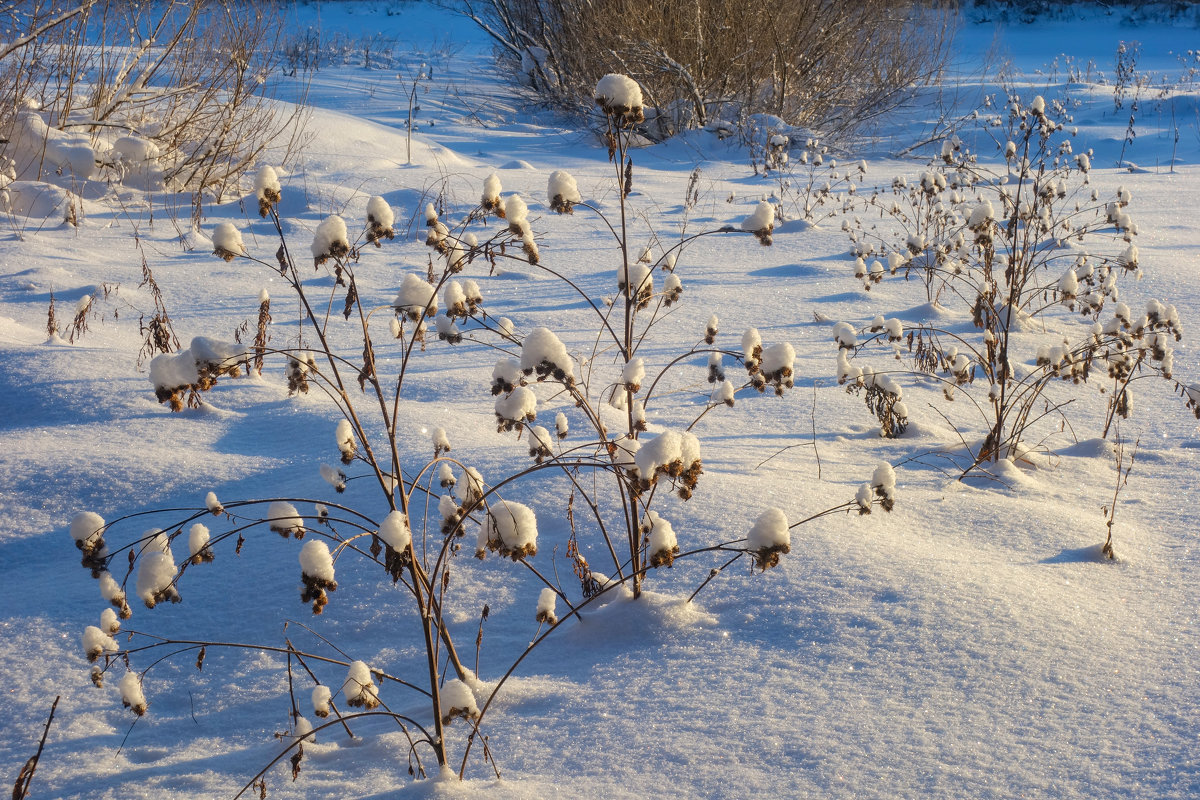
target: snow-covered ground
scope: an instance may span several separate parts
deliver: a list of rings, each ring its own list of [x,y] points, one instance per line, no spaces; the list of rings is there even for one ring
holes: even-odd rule
[[[1200,437],[1195,419],[1166,383],[1141,382],[1123,438],[1140,446],[1115,514],[1115,563],[1099,557],[1117,474],[1110,447],[1098,441],[1105,401],[1096,388],[1052,390],[1072,403],[1069,429],[1049,434],[1030,462],[962,482],[942,452],[958,445],[937,391],[907,390],[912,426],[903,438],[882,440],[861,399],[838,387],[834,320],[865,326],[877,313],[915,323],[928,312],[922,286],[894,280],[864,292],[837,218],[813,225],[783,221],[768,249],[747,235],[701,238],[678,258],[684,299],[640,355],[658,368],[696,343],[714,312],[731,349],[748,326],[796,348],[796,386],[782,397],[739,394],[736,408],[711,411],[693,430],[703,443],[704,473],[694,498],[663,505],[684,549],[742,537],[765,508],[780,507],[792,521],[849,500],[880,460],[898,465],[894,512],[831,516],[797,528],[779,567],[752,575],[742,561],[684,602],[717,562],[696,558],[651,573],[643,599],[614,601],[561,628],[522,663],[482,725],[502,779],[474,755],[466,783],[411,781],[403,734],[369,720],[317,737],[294,783],[286,760],[267,773],[268,797],[683,797],[1192,798],[1200,796],[1200,517]],[[211,256],[215,226],[234,222],[250,251],[271,262],[278,241],[257,210],[249,176],[244,199],[209,209],[199,231],[158,197],[115,188],[125,206],[87,199],[79,228],[14,214],[0,237],[0,561],[7,592],[0,618],[0,774],[11,780],[35,749],[53,698],[62,696],[31,790],[35,798],[231,797],[281,751],[290,711],[286,658],[260,650],[211,651],[199,672],[192,653],[147,673],[148,716],[138,721],[120,703],[117,667],[103,689],[93,687],[79,638],[105,607],[66,530],[76,512],[92,509],[110,520],[145,509],[201,506],[210,490],[222,499],[320,496],[383,514],[366,480],[353,481],[340,499],[317,472],[335,458],[335,411],[320,393],[288,397],[283,364],[269,362],[261,377],[221,380],[201,408],[174,414],[157,402],[139,351],[139,316],[154,312],[142,261],[153,271],[178,337],[231,338],[269,292],[279,340],[298,311],[276,272]],[[386,69],[330,65],[311,76],[309,139],[296,163],[281,171],[285,227],[298,253],[330,212],[361,226],[370,196],[381,195],[397,213],[398,240],[366,251],[356,276],[367,306],[390,304],[406,272],[425,272],[424,204],[441,197],[455,219],[476,203],[488,173],[527,199],[543,260],[597,298],[617,292],[613,238],[591,215],[553,216],[544,193],[550,171],[569,170],[585,199],[611,211],[616,199],[606,149],[593,132],[515,99],[493,70],[488,39],[452,13],[423,4],[362,2],[299,6],[294,24],[354,36],[376,30],[394,38],[399,62]],[[1106,197],[1122,185],[1132,192],[1144,278],[1127,289],[1131,305],[1154,296],[1178,307],[1185,333],[1174,354],[1177,379],[1200,384],[1195,335],[1200,319],[1200,129],[1197,87],[1186,72],[1197,30],[1169,25],[1131,27],[1094,9],[1079,19],[1021,25],[966,24],[947,81],[838,159],[867,161],[860,192],[921,171],[923,161],[892,156],[925,135],[943,107],[964,115],[997,84],[980,85],[976,69],[994,41],[1019,92],[1074,100],[1075,150],[1093,149],[1092,184]],[[395,587],[364,566],[338,561],[338,589],[320,618],[298,600],[297,545],[261,530],[236,557],[227,547],[180,582],[184,603],[135,612],[126,627],[202,639],[337,649],[396,675],[421,674],[420,632]],[[779,183],[753,174],[746,144],[695,132],[635,152],[633,243],[642,247],[743,220]],[[418,451],[437,427],[487,477],[528,465],[527,440],[496,432],[489,389],[495,351],[469,340],[453,347],[435,340],[415,358],[398,424]],[[473,665],[475,631],[486,602],[479,678],[495,682],[535,635],[539,582],[495,557],[458,560],[450,625]],[[509,317],[522,332],[546,325],[574,348],[590,348],[596,328],[573,289],[531,268],[473,265],[465,275],[478,281],[490,314]],[[524,481],[511,496],[536,510],[541,536],[536,563],[578,594],[565,554],[567,481]],[[1139,69],[1169,76],[1167,90],[1144,89],[1123,169],[1117,170],[1130,112],[1113,107],[1113,63],[1119,41],[1140,40]],[[700,355],[648,414],[652,431],[692,420],[709,396]],[[72,343],[46,336],[52,294],[60,327],[98,286],[100,316]],[[417,81],[416,131],[407,142],[408,95],[422,61],[433,75]],[[381,695],[395,710],[428,711],[388,685]],[[463,723],[450,726],[452,758],[462,758]],[[697,166],[699,202],[685,210],[685,190]],[[967,325],[970,312],[950,305],[942,322]],[[126,539],[156,525],[152,518],[125,523]],[[586,555],[600,565],[599,543],[580,540]],[[295,670],[301,700],[312,685]]]

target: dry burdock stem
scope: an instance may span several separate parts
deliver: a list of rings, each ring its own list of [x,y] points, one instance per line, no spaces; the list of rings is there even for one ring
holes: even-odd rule
[[[967,334],[925,325],[901,335],[896,319],[868,327],[869,339],[860,344],[856,327],[840,322],[833,332],[839,346],[839,381],[855,392],[866,387],[868,405],[882,423],[884,436],[900,432],[901,387],[893,375],[895,360],[909,359],[908,370],[939,382],[947,401],[964,392],[985,423],[982,445],[972,451],[964,473],[993,460],[1023,458],[1028,440],[1042,440],[1069,425],[1067,404],[1047,396],[1056,386],[1097,384],[1107,406],[1102,435],[1107,438],[1115,420],[1132,414],[1131,383],[1142,378],[1163,377],[1190,400],[1192,390],[1173,379],[1172,344],[1183,337],[1178,314],[1172,305],[1150,298],[1140,313],[1118,299],[1118,283],[1139,276],[1143,267],[1135,242],[1139,227],[1130,214],[1131,193],[1123,188],[1106,198],[1089,185],[1091,153],[1074,153],[1064,103],[1010,93],[1005,108],[978,116],[984,134],[998,142],[1004,161],[999,169],[981,164],[956,136],[943,141],[939,155],[917,179],[895,178],[890,189],[859,197],[861,215],[843,225],[850,236],[856,278],[880,284],[888,276],[919,277],[930,302],[960,302],[971,315],[977,332]],[[884,338],[895,359],[885,371],[850,363],[849,356]],[[1066,335],[1044,333],[1064,328],[1061,323],[1041,324],[1044,317],[1083,320]],[[862,222],[884,216],[885,224]]]
[[[70,531],[106,600],[128,617],[127,587],[148,607],[180,599],[179,584],[208,577],[259,536],[293,553],[300,566],[300,599],[319,615],[368,577],[396,586],[398,612],[420,628],[419,664],[400,677],[331,649],[314,633],[318,653],[262,644],[200,643],[208,648],[241,647],[283,653],[306,668],[317,687],[291,685],[293,693],[311,691],[315,715],[334,713],[331,687],[338,687],[350,706],[390,715],[406,735],[408,766],[415,775],[439,773],[462,749],[461,776],[476,741],[488,746],[477,728],[519,658],[488,691],[464,664],[447,621],[461,615],[453,571],[475,569],[462,545],[467,526],[477,531],[475,556],[495,554],[534,575],[543,591],[529,620],[549,628],[532,645],[608,591],[627,591],[636,599],[650,570],[710,552],[728,565],[749,554],[761,571],[777,565],[791,546],[785,513],[775,508],[744,537],[683,547],[661,509],[676,514],[702,477],[701,440],[692,430],[708,412],[726,413],[736,391],[770,387],[779,395],[794,385],[794,351],[788,343],[764,343],[753,328],[742,338],[749,355],[712,344],[720,334],[714,314],[703,331],[707,340],[661,366],[638,353],[663,318],[667,303],[687,300],[675,257],[698,235],[762,236],[771,229],[770,215],[758,210],[745,223],[687,237],[660,254],[634,258],[630,251],[632,210],[626,205],[636,176],[628,152],[630,139],[644,115],[640,87],[625,75],[602,79],[595,99],[606,115],[620,219],[603,218],[601,229],[618,232],[613,252],[620,295],[607,304],[589,296],[537,256],[525,200],[505,197],[503,224],[494,224],[499,205],[467,210],[454,225],[427,209],[431,271],[400,276],[388,319],[378,296],[361,297],[356,279],[360,258],[388,239],[393,213],[381,198],[371,198],[360,227],[333,216],[318,224],[310,249],[296,259],[277,210],[281,194],[271,172],[261,171],[255,183],[260,206],[281,240],[275,252],[248,249],[232,223],[213,232],[218,257],[232,256],[286,281],[304,316],[296,328],[274,337],[295,346],[258,349],[293,393],[317,389],[332,400],[340,416],[327,432],[327,457],[339,456],[345,468],[321,464],[327,495],[221,502],[212,491],[194,511],[158,510],[163,528],[136,538],[138,513],[109,523],[89,511],[79,516]],[[400,409],[419,344],[441,349],[469,337],[502,351],[489,381],[476,387],[481,403],[492,402],[499,430],[514,432],[513,457],[529,457],[514,474],[484,477],[441,428],[423,443],[401,440]],[[488,314],[479,285],[461,274],[474,265],[480,278],[506,258],[561,279],[582,296],[594,331],[586,344],[613,355],[585,361],[547,327],[524,331],[510,320]],[[217,374],[230,374],[252,358],[249,348],[197,337],[188,349],[151,362],[151,379],[164,402],[213,390]],[[123,700],[137,714],[146,714],[141,651],[180,645],[190,658],[193,639],[133,633],[119,642],[93,625],[84,635],[85,651],[96,658],[96,683],[111,669],[119,673]],[[725,379],[693,419],[688,406],[664,409],[662,433],[646,433],[660,381],[693,384],[698,363],[722,354],[748,366],[741,387]],[[564,547],[540,544],[535,507],[566,505],[571,534]],[[546,200],[559,213],[600,212],[581,198],[572,177],[551,175]],[[580,589],[549,581],[545,561],[566,552]],[[530,486],[544,469],[568,480],[566,498]],[[348,480],[377,489],[373,503],[341,504]],[[870,493],[817,516],[891,502]],[[328,308],[343,307],[349,327],[337,319],[339,343],[328,337]],[[415,692],[396,701],[408,714],[382,710],[382,692]],[[445,726],[458,718],[471,721],[459,739],[447,738]],[[499,202],[499,179],[486,180],[481,201]],[[336,573],[348,559],[366,559],[368,569]],[[425,335],[431,318],[440,335],[439,341]],[[669,264],[661,291],[653,283]],[[536,421],[554,419],[554,433]],[[258,300],[264,324],[268,301]]]

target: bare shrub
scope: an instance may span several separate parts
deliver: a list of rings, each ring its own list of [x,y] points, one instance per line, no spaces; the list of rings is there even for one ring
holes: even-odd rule
[[[220,199],[233,190],[238,176],[272,141],[297,130],[298,113],[275,106],[263,92],[274,66],[281,27],[271,4],[213,3],[133,4],[106,0],[80,3],[68,14],[52,3],[6,4],[0,11],[0,23],[15,36],[12,43],[0,51],[0,130],[4,135],[3,155],[14,160],[18,178],[40,179],[56,174],[83,181],[103,173],[121,179],[133,173],[169,188]]]
[[[286,655],[294,726],[282,752],[246,785],[261,788],[269,766],[287,757],[298,775],[303,740],[327,727],[373,716],[397,722],[406,740],[395,760],[413,776],[466,771],[472,749],[495,768],[483,724],[496,696],[531,648],[607,594],[639,598],[651,572],[690,559],[716,559],[696,592],[742,558],[760,572],[779,565],[791,548],[791,530],[821,517],[893,508],[896,473],[885,463],[846,501],[793,522],[783,508],[762,509],[747,534],[734,529],[705,540],[666,518],[681,520],[703,473],[700,418],[730,413],[735,396],[782,395],[794,387],[795,349],[787,342],[764,343],[754,327],[742,335],[742,347],[716,345],[718,321],[712,314],[703,340],[665,361],[652,344],[676,303],[686,304],[678,256],[700,236],[752,236],[766,245],[775,222],[772,206],[763,202],[739,228],[727,224],[637,256],[631,230],[643,218],[631,200],[636,175],[627,149],[643,111],[638,85],[626,76],[607,75],[596,88],[595,100],[605,111],[616,202],[608,211],[583,199],[574,178],[561,170],[549,176],[544,206],[580,221],[594,214],[601,228],[617,233],[610,254],[616,295],[597,299],[565,275],[551,250],[543,261],[523,197],[504,196],[501,217],[499,177],[486,177],[479,205],[439,214],[431,202],[425,209],[429,274],[409,272],[390,303],[356,279],[385,230],[394,229],[394,212],[382,197],[370,198],[364,226],[330,215],[317,228],[304,257],[280,215],[273,171],[256,179],[260,212],[270,220],[280,245],[246,247],[234,224],[223,222],[213,234],[215,257],[233,257],[282,281],[302,312],[296,322],[280,322],[279,349],[260,345],[267,360],[286,360],[289,391],[326,395],[333,410],[328,453],[336,446],[343,467],[321,465],[319,473],[337,495],[354,479],[375,487],[366,500],[333,501],[326,495],[299,497],[285,489],[269,499],[220,500],[210,491],[201,505],[136,512],[107,521],[94,511],[77,515],[68,530],[103,598],[127,620],[133,594],[149,609],[183,600],[180,587],[208,578],[233,588],[219,573],[253,539],[306,540],[297,548],[303,601],[317,615],[377,582],[397,588],[396,617],[420,625],[417,654],[403,674],[389,665],[356,660],[314,629],[312,652],[285,638],[282,646],[199,640],[167,618],[164,636],[140,625],[117,641],[85,628],[84,650],[94,655],[93,682],[120,674],[121,701],[140,717],[148,710],[146,674],[175,655],[202,664],[206,648],[252,649]],[[465,341],[461,349],[496,359],[490,382],[476,385],[478,403],[494,409],[498,430],[514,434],[506,446],[530,459],[498,451],[503,469],[486,477],[470,462],[482,455],[469,434],[462,449],[440,428],[422,443],[405,434],[400,405],[428,378],[416,359],[434,362]],[[475,670],[468,668],[456,620],[474,599],[455,588],[489,552],[528,572],[538,591],[528,619],[540,627],[526,649],[485,684],[477,675],[485,605],[476,637]],[[585,334],[582,343],[543,327],[528,329],[489,312],[479,282],[510,262],[555,278],[578,295]],[[248,372],[257,349],[198,336],[179,353],[159,353],[148,366],[156,397],[178,412],[223,379]],[[723,355],[745,367],[745,377],[724,379],[715,393],[677,402],[700,361]],[[297,712],[299,691],[311,692],[313,714],[330,722],[313,727]],[[330,309],[342,306],[350,337],[329,326]],[[345,567],[354,558],[375,565],[369,572]],[[320,287],[307,279],[315,269],[329,279]],[[161,527],[137,534],[150,514]],[[765,507],[768,498],[755,496],[738,503]],[[476,531],[475,547],[463,544],[469,525]],[[570,534],[553,521],[564,509]],[[554,418],[555,438],[539,422]],[[665,427],[650,434],[647,417]]]
[[[898,176],[887,189],[858,196],[857,216],[845,221],[857,277],[867,291],[890,276],[920,280],[931,311],[944,303],[970,317],[970,328],[934,319],[906,331],[900,320],[878,317],[862,331],[868,338],[860,344],[857,329],[842,322],[833,331],[839,347],[838,381],[852,391],[881,389],[893,398],[888,406],[869,390],[866,401],[888,437],[904,432],[891,424],[894,418],[905,417],[901,387],[887,372],[909,373],[940,387],[947,402],[962,394],[984,424],[985,434],[979,443],[967,443],[968,432],[944,415],[969,447],[964,473],[1003,459],[1019,460],[1059,431],[1073,430],[1071,402],[1059,395],[1093,386],[1107,404],[1100,436],[1107,438],[1117,422],[1133,413],[1131,384],[1142,379],[1163,378],[1190,399],[1190,389],[1173,379],[1173,346],[1183,335],[1175,306],[1149,298],[1140,312],[1117,285],[1141,277],[1142,266],[1135,240],[1139,229],[1128,210],[1133,195],[1122,187],[1106,198],[1090,185],[1091,153],[1074,153],[1062,103],[1012,94],[1006,100],[1006,112],[982,115],[977,124],[998,143],[1004,161],[998,166],[987,166],[956,137],[945,140],[939,157],[914,181]],[[906,366],[879,370],[851,364],[849,356],[879,344]]]
[[[655,114],[647,128],[652,135],[667,136],[682,128],[703,126],[716,119],[737,119],[753,113],[768,113],[831,138],[847,135],[908,98],[913,87],[930,82],[939,72],[948,52],[953,10],[949,4],[844,0],[800,0],[794,3],[759,5],[720,0],[695,0],[687,4],[632,3],[621,0],[467,0],[464,12],[498,41],[504,65],[523,83],[554,104],[583,110],[590,100],[591,83],[599,76],[612,71],[626,72],[640,83]]]

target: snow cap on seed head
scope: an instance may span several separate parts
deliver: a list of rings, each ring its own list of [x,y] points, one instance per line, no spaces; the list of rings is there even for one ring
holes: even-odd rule
[[[622,74],[610,73],[601,78],[595,87],[594,96],[596,102],[606,114],[619,124],[635,124],[644,121],[642,92],[640,86],[630,77]]]

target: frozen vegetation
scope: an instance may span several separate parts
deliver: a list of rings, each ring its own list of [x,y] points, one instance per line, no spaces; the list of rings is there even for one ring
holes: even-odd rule
[[[392,45],[386,69],[368,65],[363,43],[279,87],[308,81],[309,137],[303,148],[266,150],[232,193],[191,220],[185,194],[164,201],[161,148],[142,136],[58,132],[32,107],[14,116],[10,156],[26,171],[36,152],[54,166],[40,183],[15,170],[0,179],[7,229],[0,237],[0,399],[4,468],[0,545],[9,601],[0,617],[4,774],[15,777],[37,746],[52,702],[61,695],[30,789],[30,797],[214,797],[266,791],[268,797],[919,797],[1192,798],[1200,795],[1200,550],[1194,542],[1200,477],[1197,224],[1197,62],[1191,28],[1145,22],[1132,28],[1092,7],[1034,24],[967,22],[943,84],[886,117],[876,137],[834,143],[766,116],[712,124],[657,143],[580,132],[585,124],[627,136],[661,112],[627,74],[597,75],[588,124],[522,103],[495,70],[487,35],[444,8],[363,1],[295,7],[289,26],[358,43],[372,30]],[[996,32],[1010,66],[980,78],[978,58]],[[429,740],[443,730],[448,766],[439,771]]]

